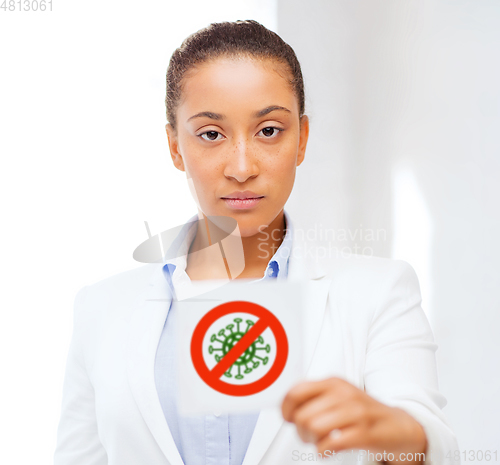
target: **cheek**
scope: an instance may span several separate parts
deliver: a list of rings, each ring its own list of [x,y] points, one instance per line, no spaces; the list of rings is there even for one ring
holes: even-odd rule
[[[220,182],[221,176],[222,176],[219,169],[214,162],[205,160],[198,160],[195,158],[190,158],[187,164],[188,177],[191,178],[197,193],[200,200],[213,197]]]
[[[184,163],[188,177],[192,177],[194,182],[198,182],[201,189],[208,183],[217,177],[217,167],[213,160],[209,160],[206,153],[195,144],[185,143],[182,148]]]
[[[215,182],[216,177],[213,167],[207,166],[201,163],[194,162],[188,164],[188,171],[190,176],[200,189],[208,189],[213,182]]]
[[[265,169],[266,169],[271,177],[276,180],[276,183],[282,185],[287,185],[294,180],[296,168],[296,149],[291,149],[285,150],[283,147],[267,165]]]

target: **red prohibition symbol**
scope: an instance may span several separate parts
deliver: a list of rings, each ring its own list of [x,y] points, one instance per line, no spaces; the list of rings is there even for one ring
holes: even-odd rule
[[[275,382],[282,372],[287,362],[289,348],[286,333],[280,321],[269,310],[255,303],[246,301],[231,301],[219,305],[211,310],[200,320],[195,329],[191,341],[191,356],[195,370],[206,384],[220,393],[233,396],[247,396],[261,392]],[[268,327],[273,332],[276,342],[276,357],[269,371],[261,378],[251,383],[239,385],[228,383],[219,379],[248,348]],[[232,313],[246,313],[258,317],[257,321],[219,362],[210,370],[206,364],[203,355],[203,340],[209,328],[217,319]]]

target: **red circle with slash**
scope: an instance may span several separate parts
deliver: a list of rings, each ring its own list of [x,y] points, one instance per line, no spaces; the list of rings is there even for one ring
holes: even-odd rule
[[[288,341],[285,330],[276,316],[264,307],[252,302],[244,301],[231,301],[220,305],[212,309],[200,320],[195,329],[191,341],[191,356],[195,370],[207,385],[221,393],[233,396],[246,396],[258,393],[270,386],[281,374],[286,364],[288,356]],[[273,332],[276,342],[276,357],[269,371],[261,378],[251,383],[239,385],[228,383],[219,379],[248,348],[268,327]],[[253,315],[259,318],[256,322],[211,370],[207,366],[203,356],[203,340],[210,326],[218,319],[232,313],[245,313]]]

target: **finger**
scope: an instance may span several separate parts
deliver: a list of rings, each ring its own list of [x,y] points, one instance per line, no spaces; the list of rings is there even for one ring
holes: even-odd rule
[[[311,422],[317,417],[325,413],[325,412],[335,410],[341,407],[346,402],[344,398],[336,395],[330,391],[327,391],[309,400],[298,406],[291,414],[293,422],[298,426],[309,428]]]
[[[292,421],[292,414],[297,408],[308,400],[317,396],[324,392],[325,388],[328,384],[325,379],[320,381],[304,382],[296,385],[289,390],[282,403],[282,411],[284,419],[288,421]]]
[[[334,452],[338,452],[344,450],[348,450],[360,448],[363,448],[363,429],[355,425],[354,426],[350,426],[340,429],[336,429],[316,443],[318,453],[324,454],[325,451]]]
[[[321,394],[326,390],[334,390],[343,383],[347,383],[339,378],[329,378],[329,379],[318,381],[313,381],[303,382],[291,388],[285,397],[282,404],[282,412],[283,416],[286,421],[293,421],[293,414],[296,409],[305,402]]]
[[[309,418],[304,424],[299,424],[304,432],[304,436],[309,440],[305,442],[312,442],[316,443],[321,440],[330,433],[333,429],[342,429],[348,426],[359,425],[365,420],[363,405],[354,402],[344,403],[341,407],[331,410],[327,410],[319,413],[313,417]]]

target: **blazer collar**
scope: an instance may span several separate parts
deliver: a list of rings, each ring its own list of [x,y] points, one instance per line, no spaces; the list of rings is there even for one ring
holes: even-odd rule
[[[151,278],[141,298],[141,304],[135,309],[131,318],[127,343],[127,374],[131,390],[141,414],[157,443],[171,465],[184,465],[164,416],[156,389],[154,374],[154,366],[157,347],[172,300],[172,294],[163,275],[163,263],[154,263],[146,266],[151,266]],[[309,292],[304,315],[304,354],[306,372],[309,370],[314,354],[322,325],[331,280],[326,277],[324,260],[317,260],[311,250],[311,243],[292,236],[288,279],[307,282]],[[260,461],[271,444],[284,422],[279,408],[261,410],[242,465],[256,464]]]

